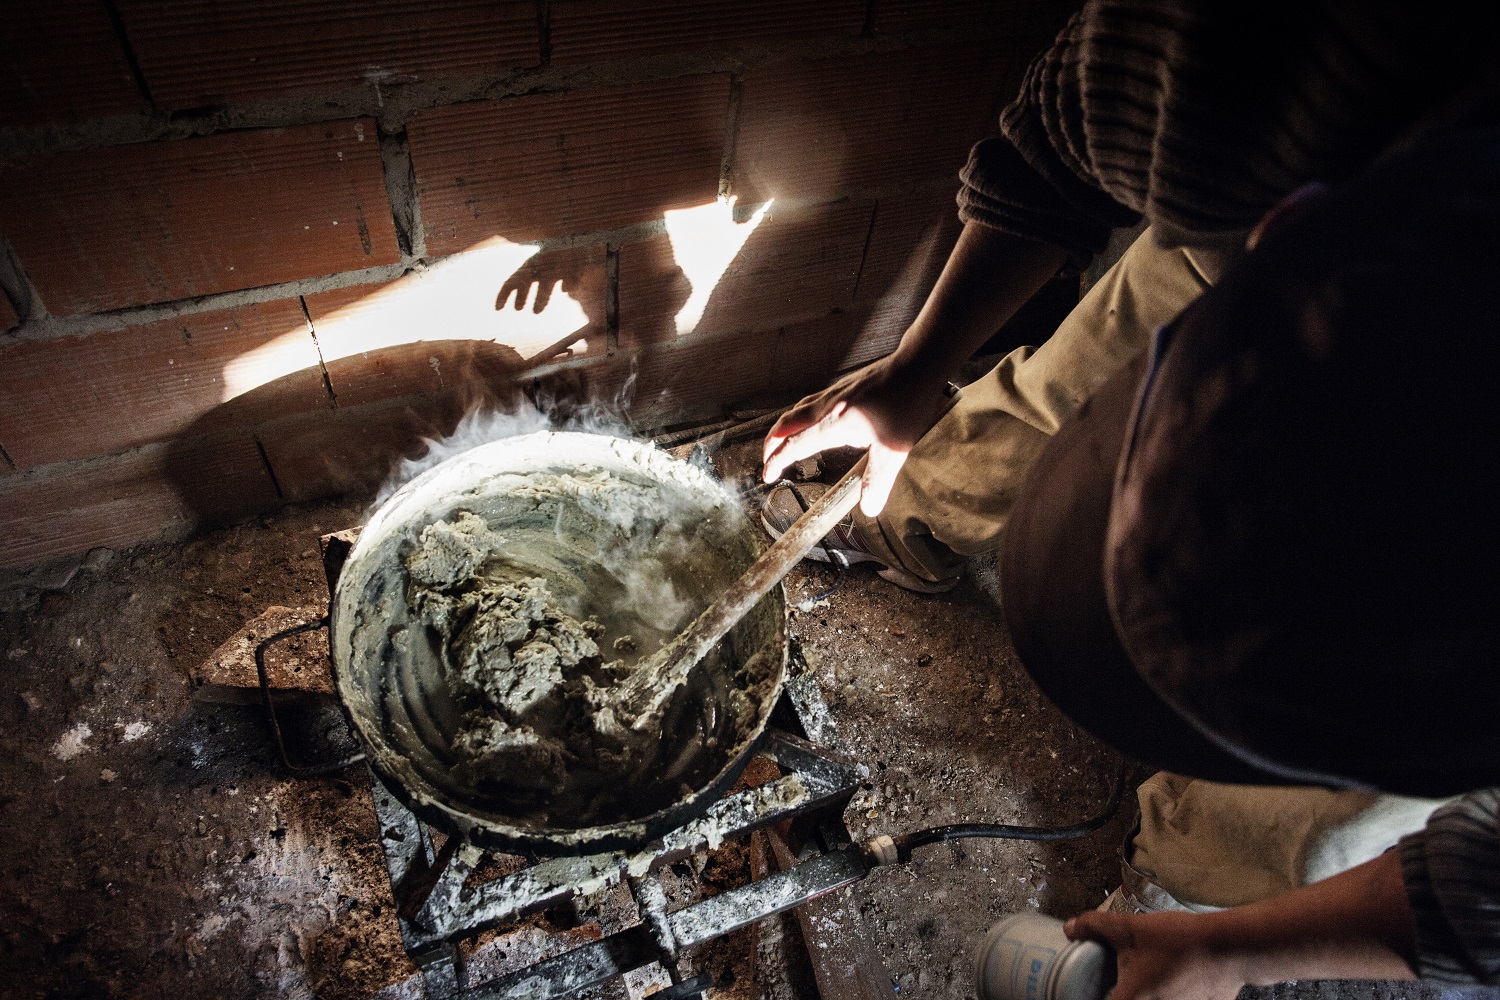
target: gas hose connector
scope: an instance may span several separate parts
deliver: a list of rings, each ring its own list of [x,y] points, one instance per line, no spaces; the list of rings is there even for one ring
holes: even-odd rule
[[[898,848],[894,839],[889,835],[880,835],[865,843],[864,848],[869,857],[878,865],[894,864],[900,861]]]

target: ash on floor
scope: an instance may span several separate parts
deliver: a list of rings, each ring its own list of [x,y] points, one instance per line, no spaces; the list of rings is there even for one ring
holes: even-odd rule
[[[340,779],[294,780],[281,775],[265,717],[259,708],[196,704],[189,697],[188,670],[271,604],[322,613],[327,598],[316,543],[319,534],[363,521],[363,505],[339,502],[305,505],[181,545],[95,555],[70,579],[10,583],[0,601],[0,933],[5,937],[0,973],[10,996],[45,997],[265,996],[347,998],[421,996],[399,939],[367,784],[357,769]],[[849,749],[869,772],[846,817],[857,838],[963,820],[1068,824],[1096,811],[1114,758],[1058,715],[1020,671],[992,601],[971,581],[946,596],[917,596],[855,570],[829,598],[791,618]],[[922,848],[910,864],[880,869],[846,893],[901,995],[972,997],[967,955],[978,934],[1002,913],[1031,907],[1062,916],[1097,904],[1118,880],[1116,849],[1130,821],[1128,808],[1091,838],[1058,846],[979,841]],[[778,918],[719,942],[699,958],[721,984],[711,998],[799,1000],[814,995],[795,921]],[[694,863],[726,885],[751,877],[746,848],[733,846]],[[807,602],[836,583],[834,570],[806,564],[786,579],[789,602]],[[579,933],[538,917],[521,937],[543,950]],[[744,475],[756,446],[751,441],[722,453],[720,471]],[[481,946],[475,964],[499,969],[518,959]],[[626,985],[613,984],[592,995],[623,998]],[[649,977],[635,977],[630,994],[654,990]]]

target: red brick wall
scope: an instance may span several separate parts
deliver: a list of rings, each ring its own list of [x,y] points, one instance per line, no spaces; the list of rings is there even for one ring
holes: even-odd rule
[[[930,287],[958,229],[951,199],[966,148],[988,130],[1026,63],[1073,5],[1065,0],[847,0],[811,5],[783,0],[381,0],[251,0],[247,3],[48,0],[15,10],[0,57],[0,567],[25,566],[103,546],[118,547],[336,492],[369,489],[427,436],[446,434],[466,410],[540,388],[560,398],[635,389],[631,418],[642,428],[703,417],[819,386],[836,372],[889,352]],[[672,321],[690,291],[665,229],[664,213],[713,201],[732,195],[740,220],[770,197],[772,210],[726,269],[695,329],[679,336]],[[578,330],[561,339],[537,325],[532,285],[559,290]]]

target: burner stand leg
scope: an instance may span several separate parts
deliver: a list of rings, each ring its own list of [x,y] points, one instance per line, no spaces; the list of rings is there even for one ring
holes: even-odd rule
[[[436,947],[428,951],[411,955],[421,974],[424,988],[428,1000],[448,1000],[459,997],[465,990],[467,984],[462,955],[456,945],[449,944]]]

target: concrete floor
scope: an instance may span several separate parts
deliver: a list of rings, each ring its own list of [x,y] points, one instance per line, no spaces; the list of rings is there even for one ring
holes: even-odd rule
[[[358,769],[333,779],[299,780],[282,776],[261,709],[194,703],[187,671],[270,604],[322,612],[327,597],[316,546],[318,535],[363,521],[363,504],[342,501],[301,506],[182,544],[95,555],[69,580],[8,586],[0,597],[0,929],[0,980],[15,997],[264,996],[346,998],[421,996],[399,941],[367,784]],[[786,580],[793,625],[850,750],[869,773],[845,818],[859,838],[963,820],[1063,824],[1092,815],[1104,797],[1114,755],[1072,727],[1045,701],[1019,668],[992,600],[971,580],[945,596],[915,596],[856,570],[824,602],[805,604],[838,580],[831,568],[804,565]],[[967,956],[977,936],[999,915],[1028,907],[1063,916],[1097,904],[1118,881],[1116,850],[1132,818],[1129,798],[1114,822],[1088,839],[1057,845],[977,841],[921,848],[910,864],[880,869],[848,891],[848,900],[902,996],[972,997]],[[726,940],[702,960],[724,985],[709,996],[802,998],[812,994],[793,923],[780,919]],[[725,885],[749,876],[746,850],[732,846],[703,861]],[[754,442],[722,454],[721,470],[732,475],[753,461]],[[538,917],[523,934],[540,942],[557,929]],[[620,984],[592,991],[598,997],[625,996]]]

